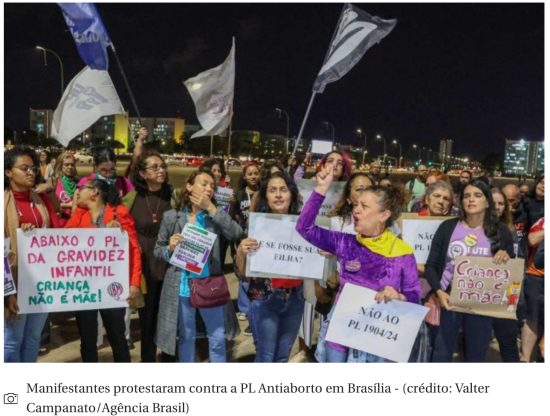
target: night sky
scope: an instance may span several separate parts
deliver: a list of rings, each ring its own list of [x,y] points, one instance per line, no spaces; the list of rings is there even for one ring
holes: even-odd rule
[[[397,137],[405,152],[413,142],[437,150],[440,138],[455,139],[454,154],[482,159],[489,152],[504,152],[504,138],[542,140],[544,135],[544,4],[355,4],[366,11],[386,19],[398,18],[397,26],[382,42],[370,49],[356,66],[340,80],[327,86],[324,93],[317,96],[304,137],[329,138],[331,133],[322,126],[325,119],[334,124],[337,142],[361,144],[362,140],[353,133],[358,126],[366,130],[370,147],[375,133],[386,136],[390,155],[398,151],[389,142]],[[285,134],[285,121],[276,117],[274,108],[279,107],[289,112],[291,136],[297,134],[311,94],[311,88],[323,61],[342,8],[341,4],[101,4],[96,5],[123,64],[142,116],[175,117],[178,112],[190,125],[197,122],[192,101],[181,81],[222,62],[229,52],[232,36],[236,36],[236,82],[233,126],[234,130],[258,130],[265,133]],[[42,52],[34,49],[37,44],[56,51],[64,61],[65,85],[84,67],[58,7],[54,4],[4,4],[5,126],[12,128],[28,128],[28,108],[55,108],[60,98],[60,78],[58,61],[50,54],[45,68]],[[110,75],[124,104],[135,115],[113,55],[110,51]]]

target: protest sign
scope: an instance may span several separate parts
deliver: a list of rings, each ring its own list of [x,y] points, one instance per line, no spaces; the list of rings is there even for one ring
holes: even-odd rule
[[[334,231],[342,232],[348,234],[357,234],[354,228],[354,224],[352,218],[348,223],[347,221],[343,221],[342,217],[338,216],[337,216],[329,218],[331,222],[330,225],[330,229]]]
[[[418,265],[423,265],[426,263],[429,253],[433,237],[440,224],[445,220],[449,219],[451,217],[433,216],[420,216],[414,213],[403,213],[399,220],[402,233],[402,239],[408,243],[414,250],[414,255]]]
[[[211,252],[217,236],[216,234],[204,229],[191,224],[187,223],[182,231],[183,239],[181,243],[176,247],[170,261],[171,264],[196,274],[201,274]]]
[[[12,275],[8,257],[10,244],[10,238],[6,238],[4,241],[4,297],[16,293],[16,288],[14,280]]]
[[[217,205],[223,207],[224,209],[230,205],[230,201],[234,193],[233,189],[224,187],[218,186],[215,194],[215,198]]]
[[[248,255],[246,273],[247,277],[309,278],[319,280],[323,277],[325,258],[319,254],[318,249],[302,238],[295,229],[298,216],[273,214],[251,213],[249,219],[249,237],[258,240],[260,247],[257,252]],[[318,218],[317,224],[328,228],[329,223],[328,218]]]
[[[126,300],[129,294],[129,251],[128,234],[118,228],[80,229],[36,229],[27,232],[17,229],[18,270],[19,276],[25,276],[18,281],[18,302],[21,313],[54,312],[127,307]]]
[[[334,208],[342,196],[345,185],[345,182],[333,182],[330,186],[318,214],[320,216],[327,216]],[[298,187],[299,192],[303,199],[304,204],[305,204],[313,192],[316,185],[316,181],[311,179],[300,179],[296,182]]]
[[[379,356],[395,362],[407,362],[421,324],[429,308],[412,303],[394,300],[387,303],[376,303],[375,298],[376,292],[367,288],[347,283],[344,287],[336,304],[327,333],[326,340]]]
[[[524,259],[511,259],[505,264],[495,265],[490,257],[481,257],[459,256],[454,258],[455,266],[451,291],[450,303],[462,312],[507,319],[517,319],[516,310],[522,285],[524,265]]]

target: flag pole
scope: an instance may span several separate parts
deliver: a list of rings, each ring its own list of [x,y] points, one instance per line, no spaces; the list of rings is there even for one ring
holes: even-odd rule
[[[302,137],[302,134],[313,103],[316,93],[314,90],[312,93],[312,95],[308,106],[299,132],[296,140],[292,154],[293,155],[295,155],[298,146]]]
[[[118,65],[120,71],[124,81],[130,97],[133,106],[135,111],[138,118],[139,123],[141,126],[143,125],[138,107],[131,89],[126,76],[119,58],[114,45],[112,42],[108,45],[110,46],[112,50]]]
[[[210,135],[210,156],[212,159],[213,155],[213,142],[214,136],[212,135]]]
[[[228,159],[232,158],[231,157],[231,145],[232,127],[232,121],[231,121],[229,126],[228,135],[228,151],[227,149]]]

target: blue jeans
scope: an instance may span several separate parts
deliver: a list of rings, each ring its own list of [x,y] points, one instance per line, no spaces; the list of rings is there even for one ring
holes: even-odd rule
[[[354,349],[349,349],[346,351],[339,351],[327,346],[326,349],[326,354],[327,362],[334,363],[346,363],[344,362],[353,363],[388,363],[393,361],[391,361],[376,355],[362,351]]]
[[[36,362],[39,353],[41,334],[47,319],[49,313],[35,313],[31,314],[22,314],[18,316],[18,319],[10,323],[4,322],[4,362]]]
[[[435,337],[432,362],[451,362],[458,334],[461,326],[463,330],[465,351],[464,356],[465,362],[484,362],[491,338],[492,330],[492,318],[458,312],[447,311],[442,308],[439,328]]]
[[[250,306],[250,301],[247,294],[249,286],[248,282],[239,281],[239,285],[237,303],[238,312],[248,315],[249,310]]]
[[[179,296],[179,302],[178,325],[178,333],[179,337],[178,344],[178,358],[179,362],[195,362],[195,356],[196,325],[195,316],[197,309],[191,305],[190,298]],[[211,362],[227,362],[224,334],[225,330],[223,306],[209,308],[197,308],[205,324],[207,332],[209,347],[209,356]]]
[[[297,338],[302,318],[304,305],[303,286],[287,291],[283,289],[276,289],[264,300],[251,300],[248,316],[256,348],[256,355],[255,362],[287,362],[289,357],[292,346]]]

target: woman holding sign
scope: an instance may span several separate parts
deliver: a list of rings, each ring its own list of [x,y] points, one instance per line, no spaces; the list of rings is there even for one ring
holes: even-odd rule
[[[330,214],[332,225],[331,229],[355,235],[353,220],[352,215],[354,204],[356,204],[360,195],[366,190],[373,185],[369,175],[365,172],[355,172],[346,183],[342,196]],[[338,272],[330,276],[327,282],[315,282],[315,291],[317,299],[316,310],[326,317],[332,307],[335,291],[338,287]],[[329,253],[327,253],[329,258],[333,256]]]
[[[334,170],[332,165],[328,165],[317,173],[317,187],[303,209],[297,224],[296,229],[307,241],[321,249],[336,255],[340,266],[340,287],[336,296],[335,305],[339,302],[339,296],[345,284],[350,283],[378,291],[375,299],[379,302],[383,301],[387,302],[395,299],[418,303],[420,296],[420,287],[413,250],[409,245],[395,236],[389,228],[401,213],[402,196],[397,189],[378,186],[370,187],[360,194],[354,206],[352,214],[356,235],[322,229],[315,225],[315,219],[327,192],[334,178]],[[348,348],[328,341],[327,356],[330,362],[348,362]],[[354,361],[375,362],[383,362],[383,358],[371,354],[363,353]]]
[[[54,207],[50,199],[44,194],[37,194],[33,190],[40,177],[39,161],[35,151],[29,148],[23,148],[15,147],[4,154],[4,230],[5,238],[10,238],[10,245],[8,255],[8,260],[16,288],[18,280],[27,278],[17,274],[17,229],[29,231],[35,228],[59,228],[60,224]],[[4,362],[36,362],[39,351],[41,333],[47,319],[48,313],[19,314],[19,308],[16,294],[4,296]]]
[[[129,300],[139,295],[142,266],[141,257],[134,221],[127,208],[121,202],[118,189],[104,180],[97,178],[92,180],[88,178],[79,187],[75,195],[77,207],[64,228],[102,228],[119,227],[129,235],[129,273],[130,289]],[[128,346],[125,336],[125,307],[103,309],[99,310],[112,350],[115,362],[130,362],[130,355]],[[76,319],[81,341],[81,356],[83,362],[98,362],[98,356],[96,343],[98,332],[98,310],[85,310],[75,312]]]
[[[155,342],[163,352],[172,355],[176,354],[176,336],[178,336],[178,358],[180,362],[194,362],[196,329],[195,316],[198,311],[205,322],[209,344],[210,362],[226,362],[224,306],[204,307],[196,307],[191,304],[190,280],[218,276],[222,275],[223,262],[220,251],[220,239],[216,238],[208,258],[200,273],[193,273],[170,264],[165,275],[162,289]],[[181,201],[178,201],[178,208],[170,210],[164,214],[154,252],[155,256],[169,263],[175,248],[184,241],[182,231],[187,223],[197,227],[218,235],[222,235],[230,241],[242,236],[242,228],[220,207],[216,208],[214,199],[215,187],[215,178],[210,171],[194,171],[186,181]]]
[[[248,295],[250,299],[249,320],[253,334],[256,348],[256,357],[255,362],[287,362],[293,344],[296,339],[302,318],[304,302],[302,280],[298,279],[256,278],[250,278],[249,283]],[[297,187],[287,174],[278,172],[271,175],[262,185],[259,192],[259,197],[256,212],[288,215],[295,215],[300,211],[301,200]],[[237,250],[236,263],[236,272],[243,280],[246,273],[246,257],[259,249],[258,241],[252,238],[245,238],[240,244]]]
[[[505,224],[499,221],[489,185],[481,180],[473,180],[460,192],[458,218],[446,220],[439,227],[434,236],[425,268],[425,277],[441,303],[440,325],[435,338],[432,362],[451,362],[456,341],[461,326],[464,334],[465,352],[465,362],[484,362],[492,331],[492,318],[453,311],[453,307],[450,303],[450,295],[455,265],[454,260],[455,256],[493,257],[495,264],[504,263],[514,255],[512,234]]]

